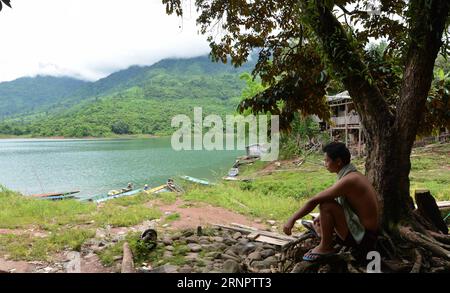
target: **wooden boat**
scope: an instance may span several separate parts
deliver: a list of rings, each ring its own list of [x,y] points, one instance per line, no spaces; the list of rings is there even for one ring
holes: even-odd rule
[[[170,190],[168,189],[166,184],[162,185],[161,185],[145,191],[143,191],[147,194],[155,194],[163,192],[169,192]]]
[[[142,189],[137,189],[129,191],[128,191],[113,195],[100,195],[96,197],[88,199],[90,200],[88,201],[94,201],[97,203],[98,203],[110,200],[116,198],[117,198],[134,195],[139,193],[142,192]]]
[[[214,184],[209,182],[209,181],[192,177],[190,176],[180,176],[180,178],[181,178],[188,181],[198,184],[210,186],[210,185],[214,185]]]
[[[62,200],[75,198],[75,195],[64,195],[62,196],[55,196],[41,197],[37,199],[48,200]]]
[[[61,197],[75,194],[81,192],[79,191],[73,191],[69,192],[64,192],[54,193],[36,194],[31,195],[29,196],[41,198],[50,197],[54,197],[58,196]]]

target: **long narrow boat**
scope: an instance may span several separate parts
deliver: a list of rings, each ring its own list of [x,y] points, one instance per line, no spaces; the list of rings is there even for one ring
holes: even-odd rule
[[[110,196],[111,195],[100,195],[94,198],[91,198],[88,200],[92,201],[96,201],[94,202],[98,203],[110,200],[116,198],[117,198],[134,195],[139,193],[142,192],[142,189],[137,189],[133,190],[125,192]]]
[[[169,192],[170,190],[168,189],[166,184],[162,185],[161,185],[145,191],[143,191],[147,194],[155,194],[163,192]]]
[[[209,185],[214,185],[214,183],[210,183],[209,181],[189,176],[180,176],[180,178],[181,178],[188,181],[199,184],[204,185],[211,186]]]
[[[62,196],[66,196],[75,194],[81,192],[79,191],[72,191],[68,192],[64,192],[54,193],[36,194],[31,195],[29,196],[41,198],[49,197]]]
[[[48,200],[62,200],[75,198],[75,195],[63,195],[61,196],[52,196],[44,197],[40,197],[37,199]]]

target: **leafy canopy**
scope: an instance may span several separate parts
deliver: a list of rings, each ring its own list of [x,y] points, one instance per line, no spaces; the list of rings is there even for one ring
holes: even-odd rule
[[[404,66],[407,60],[409,45],[412,41],[407,33],[417,24],[419,19],[425,17],[416,6],[418,1],[386,0],[282,0],[196,0],[195,5],[199,14],[197,21],[201,33],[207,35],[213,60],[231,63],[236,66],[241,66],[255,49],[259,52],[257,63],[252,73],[254,77],[259,76],[267,90],[243,101],[239,107],[240,112],[250,108],[255,112],[269,112],[280,115],[281,126],[288,130],[295,113],[299,111],[305,114],[315,114],[324,119],[329,118],[329,111],[324,98],[328,87],[340,82],[346,76],[340,76],[336,67],[348,67],[349,71],[361,69],[371,85],[375,84],[390,109],[394,112],[398,99]],[[339,35],[323,44],[314,31],[311,24],[322,20],[320,15],[315,15],[312,8],[318,2],[331,10],[345,30],[350,41],[348,49],[358,53],[364,65],[362,69],[345,58],[344,50],[338,46]],[[450,106],[448,102],[448,86],[444,91],[442,82],[437,78],[427,102],[427,114],[422,121],[428,123],[420,130],[426,132],[435,127],[450,126]],[[174,14],[181,16],[191,1],[175,0],[162,0],[168,14]],[[441,51],[442,56],[447,56],[449,51],[448,24],[447,20]],[[368,50],[370,42],[374,40],[385,40],[384,48],[377,50]],[[331,46],[325,49],[333,52],[331,57],[325,58],[324,46]],[[429,113],[440,114],[439,118],[431,119]],[[429,0],[423,5],[431,5]],[[440,108],[434,111],[436,104]]]

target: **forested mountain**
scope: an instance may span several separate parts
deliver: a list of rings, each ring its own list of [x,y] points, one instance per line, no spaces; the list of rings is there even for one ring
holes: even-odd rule
[[[64,87],[65,92],[53,90],[52,94],[35,96],[26,87],[20,87],[14,92],[11,86],[10,99],[4,99],[10,105],[4,108],[5,116],[9,114],[0,125],[0,134],[30,134],[36,136],[107,136],[113,133],[122,134],[168,134],[172,129],[170,125],[171,117],[176,114],[185,114],[192,115],[194,106],[202,106],[206,114],[213,113],[224,115],[234,111],[245,83],[239,77],[242,72],[251,71],[254,64],[250,62],[239,68],[224,64],[211,62],[207,56],[186,59],[166,59],[149,66],[132,66],[127,69],[116,72],[95,82],[74,81],[76,85]],[[67,81],[71,78],[43,77],[28,78],[37,83],[42,80],[53,79]],[[19,106],[28,100],[37,101],[37,106],[25,109]],[[42,84],[43,88],[49,88],[46,82]],[[5,83],[0,83],[0,87]]]

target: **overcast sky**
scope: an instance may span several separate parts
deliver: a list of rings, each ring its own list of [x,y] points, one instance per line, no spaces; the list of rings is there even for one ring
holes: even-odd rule
[[[195,10],[187,8],[184,19],[166,15],[164,6],[159,0],[11,0],[13,9],[4,6],[0,14],[1,41],[0,60],[0,81],[8,81],[24,76],[33,76],[37,74],[71,76],[88,80],[96,80],[116,71],[136,64],[143,65],[150,65],[164,58],[173,57],[192,57],[209,53],[209,47],[205,37],[198,34],[198,29],[195,24]]]

